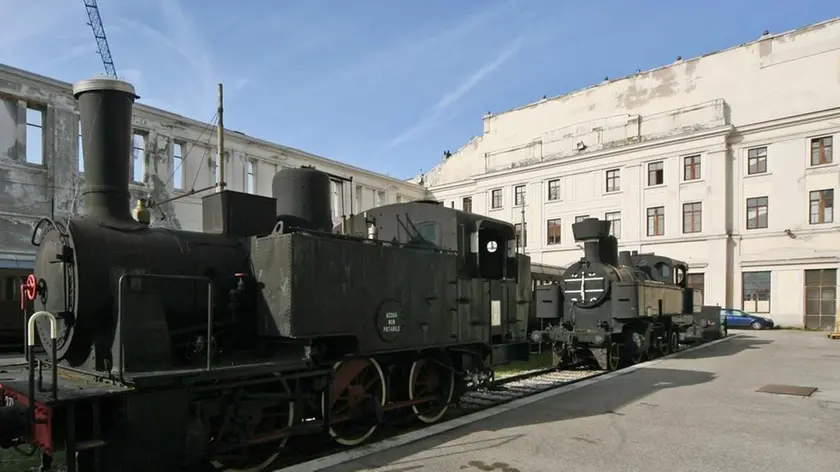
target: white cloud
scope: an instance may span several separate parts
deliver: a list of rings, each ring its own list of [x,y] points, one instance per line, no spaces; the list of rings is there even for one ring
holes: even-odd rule
[[[457,87],[444,95],[428,110],[423,118],[414,125],[397,136],[388,143],[383,150],[392,148],[410,141],[428,132],[449,119],[446,114],[447,110],[500,67],[518,52],[524,44],[525,36],[521,36],[503,49],[490,61],[480,67],[464,78]]]

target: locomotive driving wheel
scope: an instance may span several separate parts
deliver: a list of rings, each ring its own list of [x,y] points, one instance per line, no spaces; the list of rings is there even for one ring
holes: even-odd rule
[[[677,352],[679,349],[679,334],[677,330],[673,329],[669,333],[669,337],[668,341],[670,348],[671,352]]]
[[[448,368],[448,363],[443,365],[440,359],[430,357],[417,360],[412,363],[409,378],[409,400],[415,400],[432,397],[432,399],[423,403],[412,405],[412,409],[416,417],[425,423],[431,424],[437,422],[447,411],[454,393],[455,379],[454,372]]]
[[[278,430],[293,426],[295,419],[294,402],[290,397],[278,401],[277,397],[285,396],[291,393],[285,381],[277,381],[267,387],[260,385],[252,386],[242,393],[230,410],[228,420],[222,428],[216,440],[225,451],[215,454],[211,463],[215,470],[227,472],[263,472],[276,460],[289,437],[272,439],[271,436]]]
[[[613,371],[617,370],[621,367],[622,355],[623,353],[622,344],[617,342],[610,342],[606,348],[591,349],[592,357],[598,369]]]
[[[329,432],[335,441],[346,446],[355,446],[369,438],[376,430],[386,398],[386,381],[380,365],[373,357],[340,361],[334,364],[332,381],[329,386],[330,390],[330,405],[326,404],[326,394],[321,394],[322,415],[329,409],[331,421]]]
[[[666,330],[662,335],[657,341],[657,346],[659,351],[662,356],[666,356],[671,353],[670,330]]]

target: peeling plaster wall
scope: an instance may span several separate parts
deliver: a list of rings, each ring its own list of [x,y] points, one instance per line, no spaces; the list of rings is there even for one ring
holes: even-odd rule
[[[550,159],[558,159],[579,154],[577,143],[584,142],[587,152],[714,127],[724,122],[739,126],[828,108],[840,102],[840,21],[834,20],[784,34],[765,37],[757,41],[721,52],[677,62],[667,66],[595,85],[554,98],[546,99],[507,112],[485,116],[482,133],[425,176],[425,183],[431,187],[457,182],[480,174]]]
[[[46,216],[61,219],[83,212],[82,192],[86,184],[81,159],[78,110],[69,84],[0,64],[0,253],[32,254],[31,233],[38,218]],[[201,198],[213,190],[190,193],[214,185],[218,179],[214,126],[143,105],[142,99],[135,104],[133,120],[135,133],[143,134],[145,143],[138,155],[143,162],[144,174],[129,185],[132,199],[150,196],[158,202],[178,196],[178,200],[164,204],[153,213],[153,225],[190,230],[201,230]],[[261,140],[230,130],[225,130],[225,181],[229,189],[270,196],[273,174],[281,168],[309,165],[345,178],[353,177],[353,184],[333,184],[335,223],[352,208],[355,213],[370,208],[376,200],[370,195],[381,195],[380,204],[424,198],[427,190],[418,184],[389,177],[301,151]],[[42,109],[42,163],[27,163],[27,143],[35,134],[27,131],[27,106]],[[183,158],[179,167],[175,162],[173,142],[181,144]],[[248,189],[247,162],[253,162],[253,187]],[[177,174],[182,184],[176,189]]]
[[[571,230],[576,218],[586,216],[618,218],[619,249],[663,254],[688,262],[691,272],[703,282],[704,303],[752,310],[745,300],[744,278],[755,272],[770,273],[769,301],[758,312],[785,326],[803,326],[805,317],[805,270],[840,270],[840,217],[836,210],[840,174],[840,19],[787,34],[768,38],[736,48],[621,79],[484,118],[484,135],[474,138],[422,178],[435,199],[459,209],[467,196],[474,212],[516,223],[526,222],[525,251],[535,261],[564,267],[580,258],[582,251]],[[810,222],[812,192],[834,191],[832,218],[824,222]],[[767,228],[748,228],[747,199],[767,196]],[[817,138],[833,139],[832,163],[811,165],[811,141]],[[663,234],[648,235],[648,209],[661,208],[664,213]],[[685,231],[686,204],[700,204],[699,231]],[[766,154],[766,171],[749,173],[749,155],[760,150]],[[662,163],[664,183],[652,185],[648,180],[650,165]],[[686,178],[685,158],[699,157],[698,178]],[[607,171],[619,176],[618,190],[606,189]],[[516,188],[524,190],[525,205],[515,203]],[[493,191],[501,194],[501,204],[493,209]],[[840,292],[836,286],[825,288],[827,294]]]

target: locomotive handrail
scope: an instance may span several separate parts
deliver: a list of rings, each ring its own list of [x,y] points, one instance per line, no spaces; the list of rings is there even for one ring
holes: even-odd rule
[[[57,323],[56,318],[52,313],[45,311],[38,311],[30,316],[27,323],[27,335],[28,369],[29,373],[28,384],[28,404],[27,408],[30,424],[34,424],[35,416],[35,358],[32,352],[35,345],[35,323],[38,318],[45,317],[49,320],[50,328],[51,350],[52,360],[51,364],[52,376],[51,391],[53,400],[57,400],[57,386],[58,382],[57,373]]]
[[[120,354],[119,365],[119,375],[120,381],[124,381],[124,365],[125,355],[123,343],[123,325],[122,321],[123,311],[123,303],[126,281],[131,279],[188,280],[207,283],[207,341],[206,370],[211,370],[212,358],[213,314],[213,282],[209,277],[202,276],[170,275],[166,274],[122,274],[118,280],[118,310],[117,314],[118,334],[118,341],[117,350]]]

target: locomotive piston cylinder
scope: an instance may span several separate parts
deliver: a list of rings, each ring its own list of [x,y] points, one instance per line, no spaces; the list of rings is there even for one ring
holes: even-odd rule
[[[132,145],[132,110],[134,102],[138,97],[132,84],[124,81],[110,78],[99,77],[78,82],[73,87],[73,94],[78,103],[80,114],[85,175],[87,188],[82,192],[85,200],[84,211],[85,215],[108,220],[135,222],[131,215],[129,187],[131,155]]]

